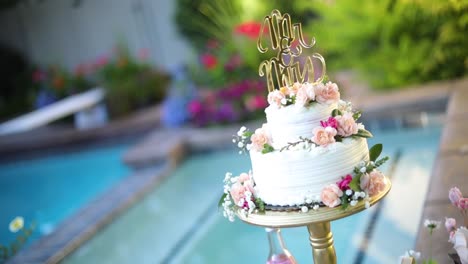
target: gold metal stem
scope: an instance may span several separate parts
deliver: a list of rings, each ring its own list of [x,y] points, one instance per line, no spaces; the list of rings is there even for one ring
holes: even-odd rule
[[[337,264],[336,254],[334,246],[333,236],[331,230],[329,221],[324,221],[326,222],[308,224],[307,226],[309,233],[309,238],[312,249],[314,264]]]

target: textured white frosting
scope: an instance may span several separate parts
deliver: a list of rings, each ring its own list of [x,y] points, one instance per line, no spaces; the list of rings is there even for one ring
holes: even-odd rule
[[[320,126],[320,121],[328,119],[331,115],[332,111],[337,108],[337,103],[328,105],[324,104],[315,103],[308,107],[293,105],[285,107],[279,108],[275,105],[271,105],[265,109],[268,126],[272,136],[273,146],[276,148],[280,148],[284,146],[289,142],[293,142],[298,140],[300,136],[307,138],[311,138],[313,135],[312,131],[315,127]]]
[[[275,205],[296,205],[303,204],[307,198],[317,201],[322,189],[329,184],[338,182],[344,176],[352,172],[354,168],[361,160],[368,160],[368,149],[367,140],[363,138],[354,139],[348,138],[342,141],[331,144],[326,147],[313,147],[309,150],[302,149],[279,151],[278,150],[265,154],[255,151],[250,151],[253,173],[253,177],[256,184],[256,190],[257,194],[265,203]]]

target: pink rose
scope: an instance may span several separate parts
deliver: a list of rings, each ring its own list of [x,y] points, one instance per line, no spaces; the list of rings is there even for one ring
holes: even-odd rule
[[[316,127],[313,131],[314,136],[312,137],[312,141],[318,145],[322,146],[326,146],[331,143],[335,143],[335,138],[333,137],[337,134],[337,130],[331,127],[325,127],[327,128],[320,127]]]
[[[288,91],[287,94],[289,95],[293,95],[297,94],[298,90],[300,89],[302,85],[298,82],[295,82],[293,85],[288,87]]]
[[[384,190],[386,185],[386,182],[385,177],[381,172],[377,170],[374,170],[368,174],[367,173],[361,176],[360,181],[360,186],[362,190],[367,191],[367,194],[368,193],[370,197]]]
[[[265,144],[270,144],[271,146],[271,137],[269,132],[266,126],[264,125],[263,124],[262,128],[256,129],[255,133],[251,136],[252,148],[253,149],[257,151],[262,151],[264,147]]]
[[[319,82],[319,84],[315,86],[315,91],[316,101],[323,104],[331,104],[339,101],[340,99],[340,94],[338,88],[338,86],[334,83],[329,82],[325,85]]]
[[[348,188],[349,190],[349,185],[352,180],[352,176],[348,174],[349,175],[347,175],[338,182],[337,183],[338,187],[343,191],[347,190]]]
[[[309,103],[309,99],[307,93],[304,89],[302,89],[302,88],[298,90],[296,96],[295,104],[301,106],[305,106]]]
[[[274,90],[268,94],[268,102],[270,105],[274,105],[278,107],[278,109],[281,105],[281,101],[286,98],[285,97],[285,96],[281,91],[277,90]]]
[[[461,191],[456,187],[454,187],[449,190],[449,198],[451,202],[454,206],[458,206],[458,203],[461,198],[463,198]]]
[[[445,225],[446,228],[449,233],[452,231],[454,231],[456,228],[456,220],[453,218],[446,218]]]
[[[321,126],[325,128],[329,126],[334,128],[337,129],[338,125],[337,120],[333,117],[329,117],[327,121],[320,121]]]
[[[246,175],[250,178],[249,179],[242,182],[240,180],[242,173],[239,177],[237,182],[231,186],[230,191],[229,191],[234,202],[237,206],[241,199],[244,199],[244,203],[241,207],[247,206],[248,202],[247,200],[246,202],[246,193],[247,191],[251,193],[252,195],[249,200],[254,200],[255,191],[253,185],[254,185],[252,180],[251,180],[250,176]]]
[[[460,198],[458,202],[458,207],[460,210],[464,210],[468,209],[468,198]]]
[[[251,180],[251,178],[249,174],[245,173],[241,173],[238,178],[237,181],[238,182],[242,184],[243,183],[249,180]]]
[[[316,97],[315,93],[315,89],[313,85],[309,83],[306,83],[302,85],[302,89],[306,92],[307,96],[308,97],[310,101],[314,101]]]
[[[329,207],[334,207],[341,204],[341,199],[339,198],[343,195],[343,191],[335,184],[330,184],[323,189],[321,193],[321,199],[324,204]]]
[[[358,133],[358,126],[350,112],[346,112],[341,116],[336,116],[335,118],[337,122],[337,134],[344,137],[350,136]]]

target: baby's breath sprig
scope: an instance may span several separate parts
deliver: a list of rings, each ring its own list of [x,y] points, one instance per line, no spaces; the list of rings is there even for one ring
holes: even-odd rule
[[[244,126],[242,126],[239,130],[236,135],[233,135],[233,137],[232,142],[237,145],[237,146],[240,150],[239,149],[239,154],[243,154],[248,152],[250,149],[251,144],[248,143],[248,142],[253,134],[253,132],[252,132]]]

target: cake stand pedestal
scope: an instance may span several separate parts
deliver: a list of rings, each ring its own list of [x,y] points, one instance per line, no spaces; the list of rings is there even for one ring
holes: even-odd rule
[[[306,214],[299,211],[286,212],[276,211],[265,211],[265,213],[254,213],[250,214],[246,217],[239,213],[236,215],[243,221],[249,224],[265,227],[276,228],[282,228],[306,226],[308,228],[310,244],[312,248],[313,259],[315,264],[336,264],[337,261],[333,238],[330,225],[331,221],[343,218],[358,213],[365,209],[365,201],[360,201],[354,206],[349,206],[344,210],[339,207],[334,208],[322,207],[317,210],[310,209]],[[385,189],[378,194],[371,197],[369,202],[371,206],[378,202],[387,195],[391,188],[391,181],[387,178],[387,184]]]

